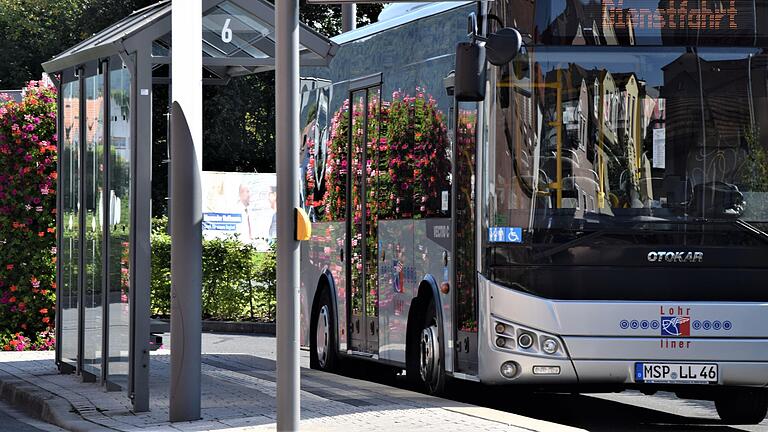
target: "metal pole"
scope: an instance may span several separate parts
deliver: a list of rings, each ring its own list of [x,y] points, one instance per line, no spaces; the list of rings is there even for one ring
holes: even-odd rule
[[[346,3],[342,5],[342,31],[347,32],[356,29],[356,3]]]
[[[299,320],[299,243],[294,236],[294,210],[299,204],[298,180],[299,176],[299,121],[298,117],[299,101],[299,0],[281,0],[276,2],[276,103],[277,207],[277,269],[277,430],[298,430],[300,417],[299,332],[297,324]]]
[[[201,411],[201,342],[202,216],[201,195],[202,119],[202,0],[186,0],[172,7],[172,33],[171,92],[173,99],[171,123],[171,187],[172,198],[171,225],[172,244],[171,249],[171,356],[170,405],[169,416],[171,422],[199,420]]]
[[[151,45],[145,44],[137,48],[135,56],[122,54],[121,58],[131,71],[131,95],[130,99],[131,127],[131,186],[130,199],[131,203],[130,254],[130,279],[129,302],[130,306],[129,345],[129,375],[128,392],[133,404],[134,412],[149,412],[149,355],[151,258],[150,234],[151,228],[151,174],[152,160],[151,156],[152,136],[152,70]]]

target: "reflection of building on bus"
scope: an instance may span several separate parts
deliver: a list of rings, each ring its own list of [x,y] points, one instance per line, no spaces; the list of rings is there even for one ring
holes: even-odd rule
[[[668,203],[686,201],[695,185],[713,182],[740,183],[738,169],[744,158],[745,139],[751,123],[759,134],[757,141],[765,142],[768,120],[755,116],[766,104],[757,83],[765,82],[765,71],[749,66],[750,60],[705,60],[690,52],[681,55],[663,67],[664,85],[653,89],[633,72],[612,73],[608,70],[587,70],[573,62],[566,67],[549,71],[544,78],[545,105],[542,109],[548,122],[543,125],[544,149],[549,152],[541,161],[548,185],[557,177],[557,112],[562,113],[561,158],[563,198],[559,207],[611,213],[611,208],[635,208],[659,206],[662,192]],[[702,166],[708,153],[712,153],[721,169],[705,170]],[[709,103],[700,109],[699,91],[705,91]],[[699,68],[706,87],[699,87]],[[687,177],[686,184],[680,184],[678,179]],[[745,86],[751,75],[753,83]]]
[[[664,67],[665,85],[662,97],[667,97],[666,140],[666,181],[673,179],[678,182],[686,182],[685,188],[689,195],[695,185],[714,182],[741,183],[742,179],[740,169],[744,161],[750,127],[756,130],[758,143],[768,143],[768,119],[764,114],[768,108],[768,100],[766,96],[766,84],[768,76],[764,58],[748,58],[736,60],[709,60],[698,56],[693,52],[687,52]],[[706,104],[700,105],[699,93],[706,93]]]
[[[570,208],[593,212],[610,212],[610,207],[648,207],[653,198],[649,157],[643,153],[644,118],[648,117],[645,113],[645,83],[637,78],[634,73],[611,73],[605,70],[587,70],[575,63],[569,63],[567,68],[552,70],[545,77],[545,113],[550,122],[544,125],[545,145],[543,149],[548,151],[546,158],[542,158],[542,168],[548,175],[546,183],[557,177],[557,139],[561,140],[560,159],[563,195],[559,208]],[[557,134],[557,112],[562,114],[561,135]]]

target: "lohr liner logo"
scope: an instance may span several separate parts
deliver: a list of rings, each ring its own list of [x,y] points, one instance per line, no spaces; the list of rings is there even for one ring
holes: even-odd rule
[[[678,306],[669,307],[661,306],[659,310],[660,317],[658,320],[652,319],[621,319],[618,326],[623,330],[659,330],[661,336],[670,337],[690,337],[692,330],[699,334],[728,334],[733,328],[733,323],[729,320],[692,319],[691,308]]]
[[[661,316],[661,336],[675,336],[679,337],[684,336],[690,336],[690,317],[686,316]]]

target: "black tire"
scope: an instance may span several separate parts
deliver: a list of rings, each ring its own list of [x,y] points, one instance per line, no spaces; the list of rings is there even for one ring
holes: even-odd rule
[[[719,396],[715,400],[715,404],[718,414],[723,422],[727,424],[759,424],[765,419],[768,412],[768,391],[764,389],[739,389],[737,390],[729,391]]]
[[[313,305],[310,329],[310,368],[330,372],[335,370],[337,365],[338,360],[336,351],[337,347],[335,331],[336,327],[330,295],[327,289],[323,289]],[[322,340],[318,341],[318,336],[323,333]],[[321,341],[321,345],[317,344]]]
[[[420,391],[433,395],[443,395],[446,389],[446,381],[443,357],[443,346],[439,334],[439,329],[434,299],[430,298],[424,307],[419,300],[414,300],[415,306],[423,312],[415,314],[408,318],[414,320],[413,327],[409,322],[409,328],[406,365],[406,375],[411,383]]]

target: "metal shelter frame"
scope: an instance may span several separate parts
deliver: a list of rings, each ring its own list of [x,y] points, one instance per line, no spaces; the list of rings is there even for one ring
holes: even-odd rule
[[[152,140],[152,85],[170,85],[172,1],[165,0],[140,10],[58,55],[43,65],[44,71],[57,78],[59,94],[65,81],[79,81],[80,99],[84,100],[83,84],[86,76],[105,70],[110,71],[109,63],[121,65],[130,72],[130,166],[129,303],[130,331],[127,392],[136,413],[149,410],[150,261]],[[264,0],[202,0],[203,33],[202,38],[203,84],[226,84],[230,78],[275,69],[275,7]],[[61,344],[57,342],[56,361],[62,373],[80,373],[85,381],[98,381],[108,385],[109,329],[107,292],[103,296],[101,378],[83,372],[84,306],[84,263],[78,259],[79,273],[78,292],[77,360],[75,365],[62,361]],[[338,45],[301,23],[299,27],[299,61],[302,66],[326,66],[335,53]],[[57,247],[62,250],[63,198],[57,194]],[[109,121],[102,129],[104,148],[103,164],[106,172],[110,169]],[[79,120],[81,158],[85,155],[86,114],[81,102]],[[64,143],[63,98],[59,98],[58,143]],[[56,338],[61,343],[61,296],[57,296]],[[78,207],[85,189],[85,177],[78,174]],[[84,212],[80,211],[79,239],[85,239]],[[110,95],[108,72],[103,81],[103,95]],[[109,198],[104,198],[105,206],[102,221],[109,220]],[[61,260],[57,260],[57,286],[61,288]],[[109,102],[103,104],[103,119],[109,118]],[[104,238],[108,239],[109,224],[101,223]],[[103,274],[108,274],[108,259],[102,257]],[[61,190],[62,175],[58,179],[57,190]],[[83,257],[81,241],[78,253]],[[171,191],[178,195],[184,191]]]

